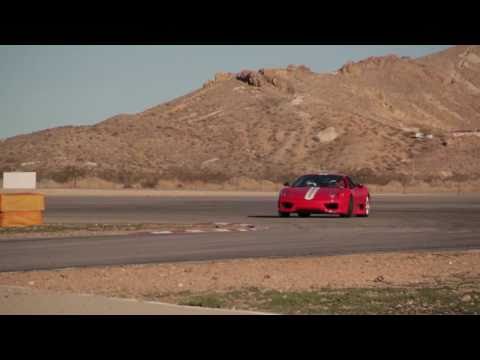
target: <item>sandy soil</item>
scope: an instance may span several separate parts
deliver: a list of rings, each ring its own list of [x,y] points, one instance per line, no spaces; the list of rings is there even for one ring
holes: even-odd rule
[[[278,195],[278,191],[244,191],[240,190],[236,191],[208,190],[158,190],[136,189],[41,189],[30,190],[26,192],[39,192],[47,196],[93,196],[97,197],[106,196],[122,196],[126,197],[133,196],[146,196],[169,197],[191,197],[195,196],[204,197],[250,197],[254,196],[275,197]],[[458,193],[451,189],[442,189],[445,191],[435,191],[439,189],[418,188],[413,191],[409,191],[405,193],[400,189],[387,189],[372,187],[371,190],[372,194],[387,195],[406,195],[410,194],[421,195],[431,195],[431,194],[447,196]],[[4,193],[21,192],[25,191],[3,189],[0,191]],[[462,194],[479,193],[475,191],[462,191]]]
[[[480,275],[480,250],[458,252],[385,253],[316,257],[236,260],[125,266],[67,269],[52,271],[37,271],[0,273],[0,285],[23,286],[64,292],[97,294],[122,297],[141,298],[165,296],[183,292],[225,291],[253,287],[283,291],[310,290],[325,288],[380,287],[390,287],[410,285],[436,285],[453,281],[478,279]]]
[[[276,196],[278,192],[246,191],[218,191],[196,190],[156,190],[134,189],[122,189],[118,190],[112,189],[38,189],[37,191],[49,196],[148,196],[171,197],[179,197],[184,196],[188,197],[193,196],[216,196],[220,197],[231,196]]]

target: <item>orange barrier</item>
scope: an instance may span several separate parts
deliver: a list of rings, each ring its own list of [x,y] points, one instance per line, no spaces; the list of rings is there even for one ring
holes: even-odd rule
[[[43,225],[43,212],[39,211],[15,211],[13,212],[4,212],[0,213],[0,227],[11,227],[28,226]]]
[[[0,195],[0,212],[19,211],[45,211],[45,202],[43,194],[35,193],[5,193]]]
[[[43,212],[45,209],[45,200],[43,194],[35,193],[5,193],[0,195],[0,227],[31,226],[43,224]]]

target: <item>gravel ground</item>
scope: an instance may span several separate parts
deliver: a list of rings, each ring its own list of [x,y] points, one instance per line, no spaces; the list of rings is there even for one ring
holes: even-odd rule
[[[160,298],[184,292],[194,293],[231,291],[237,289],[254,288],[269,289],[279,291],[301,291],[328,288],[371,288],[413,286],[433,286],[457,281],[470,281],[480,278],[480,251],[449,252],[384,253],[319,257],[251,259],[189,263],[172,263],[152,265],[141,265],[66,269],[49,271],[6,272],[0,274],[0,285],[22,286],[64,292],[97,294],[121,297],[142,298]]]

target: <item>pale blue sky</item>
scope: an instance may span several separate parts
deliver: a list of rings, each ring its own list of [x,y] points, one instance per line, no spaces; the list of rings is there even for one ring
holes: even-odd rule
[[[327,45],[291,46],[256,45],[252,46],[207,46],[203,45],[189,46],[49,46],[37,45],[33,46],[0,46],[0,139],[56,126],[93,124],[119,113],[135,113],[182,95],[199,87],[219,71],[237,72],[243,69],[258,69],[264,67],[285,67],[289,64],[303,64],[318,72],[333,71],[349,60],[359,60],[366,57],[393,54],[416,57],[445,49],[449,45],[381,46],[362,45],[340,46]]]

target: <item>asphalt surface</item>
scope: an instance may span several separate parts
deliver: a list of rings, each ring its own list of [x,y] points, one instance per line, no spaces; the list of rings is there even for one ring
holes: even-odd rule
[[[279,218],[276,212],[276,198],[268,196],[250,197],[85,197],[49,197],[47,201],[46,222],[87,223],[187,223],[220,222],[250,223],[257,226],[258,230],[254,232],[160,235],[143,234],[119,236],[0,240],[0,271],[38,270],[71,267],[183,261],[195,261],[232,258],[259,257],[315,256],[385,251],[456,249],[460,250],[480,248],[480,194],[474,195],[392,195],[374,196],[372,200],[372,212],[369,218],[338,218],[323,216]]]

